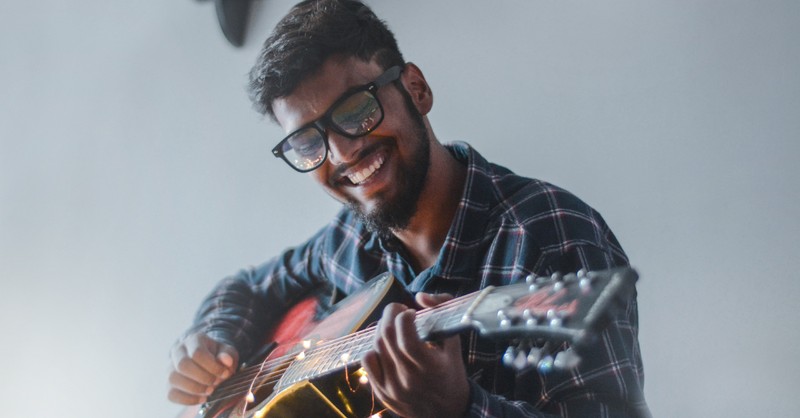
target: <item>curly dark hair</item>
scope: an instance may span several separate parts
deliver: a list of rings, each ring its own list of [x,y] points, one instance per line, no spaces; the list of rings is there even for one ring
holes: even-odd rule
[[[249,95],[255,109],[263,115],[268,113],[274,121],[272,103],[275,99],[290,95],[302,81],[315,74],[327,59],[335,55],[358,58],[365,61],[374,60],[385,69],[405,63],[394,36],[385,23],[377,17],[369,7],[358,1],[350,0],[307,0],[296,4],[277,25],[265,43],[258,58],[249,75]]]

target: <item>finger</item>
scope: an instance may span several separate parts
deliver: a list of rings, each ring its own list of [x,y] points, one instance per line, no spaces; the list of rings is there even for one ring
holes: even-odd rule
[[[218,352],[216,356],[217,361],[219,362],[226,368],[221,377],[224,379],[228,378],[231,375],[236,371],[238,363],[238,351],[234,348],[226,344],[221,344]]]
[[[370,389],[374,397],[383,405],[390,408],[392,407],[387,403],[391,402],[391,398],[387,395],[383,389],[384,386],[377,382],[373,375],[368,374],[370,381]]]
[[[378,341],[382,352],[381,362],[388,375],[384,379],[385,385],[383,389],[395,398],[399,394],[407,392],[415,386],[415,382],[423,371],[423,366],[425,359],[419,358],[424,347],[424,343],[419,339],[414,322],[416,311],[407,309],[391,318],[383,318],[392,325],[384,327],[389,332]]]
[[[397,398],[397,384],[394,379],[397,373],[396,369],[385,368],[380,355],[376,352],[381,349],[377,348],[378,350],[367,353],[362,360],[362,365],[367,373],[369,379],[370,389],[377,400],[386,407],[396,411],[397,409],[393,404],[393,400]]]
[[[217,377],[198,365],[188,354],[183,346],[176,350],[173,350],[172,354],[173,370],[186,377],[197,382],[207,386],[213,385],[217,379]]]
[[[384,384],[384,373],[378,354],[373,351],[366,353],[362,360],[362,366],[367,374],[369,380],[373,386],[380,386]]]
[[[206,398],[205,396],[200,396],[189,394],[177,389],[172,388],[168,393],[168,399],[175,403],[186,405],[194,405],[199,404],[205,402]]]
[[[362,360],[362,364],[367,374],[369,381],[370,389],[377,400],[386,407],[392,410],[397,410],[393,403],[393,399],[397,398],[396,391],[398,384],[396,381],[397,369],[390,366],[385,366],[382,357],[387,359],[385,343],[381,340],[377,340],[374,350],[367,353]]]
[[[384,308],[381,319],[379,322],[379,327],[384,326],[391,326],[391,322],[395,316],[404,311],[408,309],[405,305],[397,303],[390,303]]]
[[[448,357],[453,357],[460,358],[462,354],[461,345],[461,338],[458,336],[452,336],[454,337],[447,338],[441,341],[442,350],[445,352]]]
[[[434,294],[428,293],[420,292],[415,295],[415,299],[418,304],[423,307],[433,307],[452,299],[454,299],[452,295],[445,293]]]
[[[428,350],[427,344],[420,339],[415,324],[416,311],[409,309],[395,316],[396,340],[398,349],[396,355],[402,357],[401,361],[417,369],[421,369]]]
[[[205,396],[209,395],[213,392],[213,388],[209,386],[201,384],[176,372],[174,372],[169,375],[169,381],[171,388],[177,389],[187,394],[198,396]]]
[[[376,347],[381,339],[388,341],[394,340],[395,332],[395,327],[394,320],[396,316],[407,308],[403,305],[394,303],[391,303],[384,308],[381,318],[379,321],[375,331],[375,337]],[[386,349],[386,345],[383,345],[384,350],[379,351],[382,356],[391,354]]]
[[[376,337],[374,345],[374,351],[377,361],[381,367],[381,372],[380,381],[376,384],[385,390],[388,388],[394,388],[407,387],[408,382],[401,376],[407,376],[409,368],[415,368],[408,363],[397,344],[395,320],[398,314],[408,309],[404,305],[396,304],[390,304],[385,308],[381,319],[376,330]]]
[[[382,363],[386,366],[390,364],[394,367],[398,366],[398,362],[403,360],[403,355],[397,344],[397,316],[408,309],[404,305],[396,304],[389,304],[385,308],[376,333],[376,344]]]
[[[396,393],[390,388],[386,389],[383,387],[372,385],[371,388],[373,394],[380,404],[392,411],[396,413],[400,412],[398,405],[395,401],[398,397],[392,393]],[[391,415],[394,416],[402,416],[400,415]]]
[[[190,356],[195,363],[210,373],[215,376],[221,376],[226,370],[226,366],[217,360],[216,355],[219,349],[220,343],[203,334],[198,335],[188,338],[185,343],[187,355]]]

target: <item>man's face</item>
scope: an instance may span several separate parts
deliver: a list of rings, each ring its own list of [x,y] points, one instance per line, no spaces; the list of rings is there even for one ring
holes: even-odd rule
[[[391,229],[405,228],[414,212],[427,175],[429,162],[429,137],[422,118],[412,99],[392,83],[378,89],[377,96],[384,109],[384,121],[369,135],[352,139],[344,137],[329,129],[327,133],[330,150],[327,160],[310,174],[331,196],[352,208],[371,230],[385,234]],[[321,117],[338,98],[350,89],[370,83],[385,71],[375,62],[366,62],[353,58],[327,60],[318,73],[301,83],[291,95],[273,101],[274,114],[279,123],[287,133]]]

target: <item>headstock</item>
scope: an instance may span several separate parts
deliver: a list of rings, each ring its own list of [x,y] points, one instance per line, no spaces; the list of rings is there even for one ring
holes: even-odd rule
[[[570,368],[578,365],[580,350],[587,346],[606,324],[613,310],[624,305],[633,290],[638,276],[633,269],[625,267],[601,271],[586,272],[582,270],[575,274],[562,275],[554,274],[550,277],[527,277],[525,283],[486,289],[477,296],[462,318],[462,324],[476,328],[481,335],[488,338],[507,340],[513,342],[502,359],[506,365],[519,369],[536,366],[543,374],[555,368]],[[567,343],[569,349],[553,354],[563,343]]]

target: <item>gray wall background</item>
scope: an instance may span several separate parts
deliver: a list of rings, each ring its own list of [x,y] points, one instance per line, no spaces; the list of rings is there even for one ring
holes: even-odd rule
[[[798,417],[800,406],[795,390],[800,384],[797,259],[800,158],[800,3],[793,1],[402,1],[372,1],[373,6],[395,31],[405,55],[423,69],[437,97],[430,119],[441,141],[467,140],[488,157],[522,174],[551,181],[578,194],[602,212],[640,271],[641,342],[646,366],[646,394],[656,417]],[[337,205],[304,176],[293,173],[268,154],[283,132],[251,110],[244,91],[245,77],[263,39],[293,1],[257,1],[246,48],[236,50],[223,41],[211,4],[191,1],[42,1],[0,3],[0,364],[0,400],[6,417],[56,412],[60,416],[170,417],[179,409],[165,400],[167,351],[176,336],[187,326],[200,299],[218,279],[303,240],[334,214]]]

